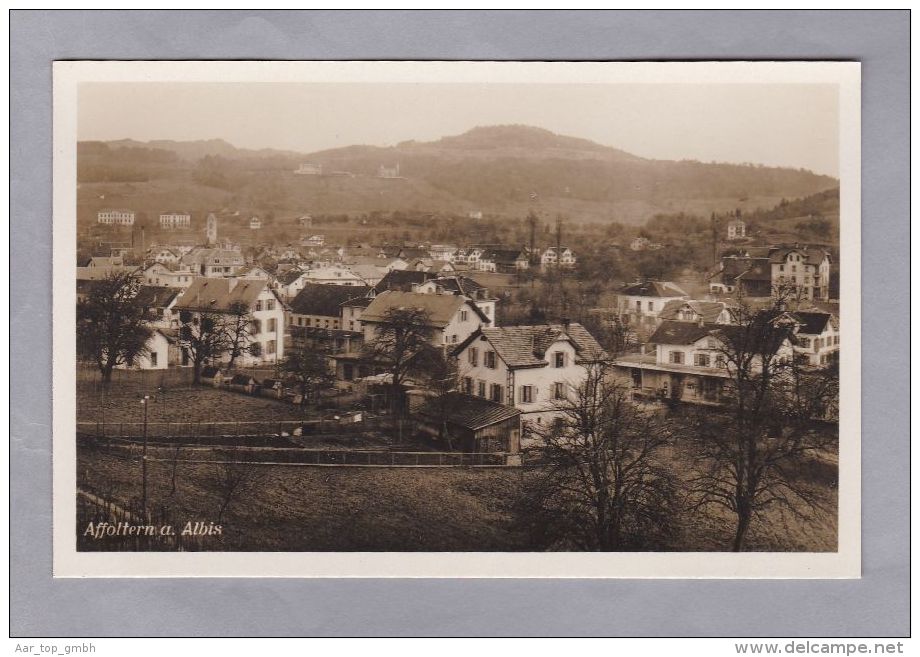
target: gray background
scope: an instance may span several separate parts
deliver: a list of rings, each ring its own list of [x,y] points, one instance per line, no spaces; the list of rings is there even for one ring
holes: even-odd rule
[[[909,12],[218,12],[14,11],[11,15],[11,433],[11,632],[13,636],[589,635],[658,636],[869,636],[908,634],[909,542],[908,314],[909,230]],[[51,100],[51,62],[56,59],[463,59],[634,60],[657,59],[849,59],[863,62],[863,381],[863,579],[847,581],[331,580],[52,580],[51,575]]]

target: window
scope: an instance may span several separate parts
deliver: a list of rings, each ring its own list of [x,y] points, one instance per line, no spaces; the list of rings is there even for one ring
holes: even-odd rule
[[[462,382],[462,386],[463,391],[467,394],[472,394],[473,390],[473,380],[469,377],[463,377]]]
[[[553,357],[553,366],[556,368],[561,368],[566,367],[567,361],[567,354],[564,352],[554,352]]]
[[[488,368],[493,369],[497,368],[496,367],[495,351],[486,351],[484,354],[484,365]]]
[[[477,391],[478,396],[485,398],[486,394],[486,383],[482,380],[478,380]]]
[[[525,385],[520,387],[520,403],[532,403],[534,400],[534,387],[530,385]]]
[[[694,356],[694,365],[700,367],[710,367],[710,356],[707,354],[696,353]]]
[[[454,333],[451,337],[451,342],[452,344],[456,344],[458,341],[458,336],[455,334]]]
[[[669,351],[669,362],[673,364],[684,364],[684,353],[681,351]]]
[[[263,309],[263,305],[261,300],[257,300],[255,303],[255,311],[260,311]]]
[[[272,333],[276,332],[277,326],[277,322],[275,318],[269,318],[267,324],[267,332]]]
[[[460,322],[464,322],[468,321],[468,311],[464,310],[460,312]]]
[[[474,347],[469,349],[468,354],[468,361],[473,367],[478,366],[478,349]]]
[[[491,385],[490,398],[492,402],[502,403],[503,399],[503,390],[501,385],[492,383]]]
[[[274,340],[269,340],[266,344],[266,353],[271,354],[275,354],[276,352],[276,341]]]
[[[251,331],[253,334],[257,334],[261,333],[261,321],[257,319],[253,319],[252,322],[252,327]]]
[[[275,300],[273,299],[269,299],[267,300],[266,301],[266,310],[274,310],[275,308]]]
[[[558,382],[553,384],[553,398],[556,400],[560,400],[565,399],[565,383]]]
[[[641,300],[637,300],[636,303],[636,309],[637,311],[641,311]]]
[[[726,368],[727,363],[725,355],[719,353],[716,357],[716,367],[721,368]]]
[[[150,363],[151,367],[157,367],[158,363],[158,353],[154,351],[150,351]]]
[[[650,301],[648,303],[648,309],[649,311],[653,311],[654,309],[654,302]]]

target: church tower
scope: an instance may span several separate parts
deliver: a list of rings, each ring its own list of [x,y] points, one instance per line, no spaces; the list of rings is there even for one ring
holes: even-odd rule
[[[218,239],[217,218],[213,213],[210,213],[207,218],[206,223],[206,233],[208,245],[215,245]]]

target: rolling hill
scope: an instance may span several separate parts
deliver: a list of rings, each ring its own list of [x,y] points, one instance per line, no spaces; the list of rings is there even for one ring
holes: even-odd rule
[[[358,145],[306,154],[271,149],[241,150],[222,140],[186,142],[154,141],[83,142],[78,146],[78,174],[80,182],[98,197],[100,185],[117,194],[119,183],[132,183],[132,194],[143,204],[143,188],[168,178],[178,197],[169,206],[204,212],[218,195],[223,203],[246,212],[308,212],[324,214],[360,214],[378,211],[410,210],[464,214],[474,210],[493,215],[522,216],[532,209],[546,215],[564,214],[576,221],[641,223],[656,214],[683,212],[702,215],[738,208],[747,211],[772,208],[783,199],[804,197],[837,186],[838,180],[803,170],[747,165],[645,159],[609,146],[528,126],[510,125],[479,127],[462,134],[428,142],[407,141],[388,147]],[[339,172],[343,175],[294,175],[293,169],[306,162],[322,165],[324,174]],[[379,166],[394,167],[399,164],[399,178],[377,178]],[[148,204],[149,213],[168,209]]]

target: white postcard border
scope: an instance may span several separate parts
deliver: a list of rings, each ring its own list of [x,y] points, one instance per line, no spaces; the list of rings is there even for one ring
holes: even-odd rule
[[[53,571],[55,577],[231,577],[613,578],[852,578],[860,576],[860,343],[860,64],[853,62],[674,62],[666,63],[456,62],[54,62],[53,217]],[[74,334],[76,297],[73,274],[76,266],[76,162],[77,90],[79,83],[120,81],[253,82],[343,82],[532,83],[837,84],[840,90],[840,229],[841,269],[840,446],[838,546],[837,553],[511,553],[477,552],[468,553],[238,552],[176,553],[76,552],[76,445],[74,440],[76,359]]]

